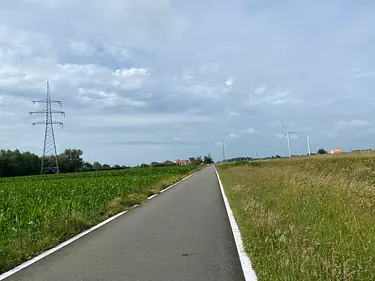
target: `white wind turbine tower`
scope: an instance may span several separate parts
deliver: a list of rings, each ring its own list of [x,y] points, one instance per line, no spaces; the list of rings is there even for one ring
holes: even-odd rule
[[[255,154],[254,152],[255,155],[255,159],[258,159],[258,156],[260,159],[260,155],[258,155],[259,146],[260,142],[258,141],[257,140],[255,144],[256,144]]]
[[[306,139],[307,140],[308,152],[309,157],[311,154],[311,140],[310,142],[311,138],[310,139],[311,135],[311,132],[310,132],[307,137],[303,137],[302,139]]]
[[[281,142],[281,143],[283,142],[285,138],[287,138],[288,148],[289,157],[291,157],[291,151],[290,138],[290,134],[296,134],[300,132],[297,132],[289,131],[283,122],[281,121],[282,124],[285,129],[285,134]]]

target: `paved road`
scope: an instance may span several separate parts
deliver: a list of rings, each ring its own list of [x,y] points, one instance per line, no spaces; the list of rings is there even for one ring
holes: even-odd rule
[[[201,171],[192,177],[117,219],[25,269],[6,279],[8,281],[14,280],[21,281],[31,280],[40,281],[46,280],[51,281],[122,280],[161,280],[181,280],[204,281],[213,280],[217,281],[244,280],[236,248],[215,173],[213,168],[209,167]]]

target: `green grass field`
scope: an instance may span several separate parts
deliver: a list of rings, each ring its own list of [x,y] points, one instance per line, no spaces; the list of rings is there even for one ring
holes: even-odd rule
[[[142,202],[149,196],[176,182],[199,168],[195,166],[172,167],[144,168],[123,170],[52,175],[6,178],[0,178],[0,273],[5,271],[18,264],[86,229],[112,215]]]
[[[224,164],[217,166],[226,192],[243,237],[243,242],[259,280],[375,280],[375,157],[371,154],[356,154],[351,155],[329,156],[240,163]]]

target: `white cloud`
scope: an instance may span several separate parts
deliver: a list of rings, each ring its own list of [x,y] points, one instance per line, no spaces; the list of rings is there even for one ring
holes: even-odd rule
[[[353,119],[355,120],[347,121],[339,121],[334,124],[334,125],[335,130],[347,130],[360,128],[364,127],[369,126],[372,124],[368,122],[360,119]]]
[[[231,77],[225,81],[225,84],[227,88],[226,87],[226,91],[230,91],[231,90],[234,83],[234,77]]]
[[[93,124],[92,116],[79,116],[77,120],[79,121],[82,126],[103,127],[136,127],[143,127],[148,128],[152,127],[157,124],[160,125],[170,126],[173,124],[191,124],[206,123],[212,120],[207,116],[200,116],[177,114],[169,114],[157,113],[153,114],[141,113],[143,114],[135,113],[130,114],[128,113],[117,114],[112,114],[101,119],[99,115]]]
[[[4,63],[20,63],[20,59],[25,59],[22,61],[22,65],[28,65],[32,62],[39,60],[45,61],[51,58],[55,58],[56,52],[51,41],[49,37],[35,31],[26,30],[18,28],[7,26],[0,23],[0,57],[2,60],[2,66]]]
[[[185,96],[196,99],[207,98],[216,100],[221,99],[224,94],[229,89],[221,84],[216,82],[209,79],[199,79],[199,76],[194,75],[190,73],[182,73],[184,74],[172,76],[168,78],[165,83],[170,87],[172,87],[173,91],[176,92],[183,93]]]
[[[129,69],[118,69],[115,71],[115,75],[118,76],[130,77],[141,76],[147,76],[148,73],[148,69],[144,68],[137,68],[133,67]]]
[[[10,68],[5,66],[0,66],[0,86],[19,86],[40,83],[46,80],[50,80],[54,82],[58,82],[75,87],[84,84],[88,84],[94,87],[112,86],[124,90],[132,90],[141,88],[148,75],[148,70],[144,68],[119,69],[115,70],[101,66],[89,64],[84,65],[78,64],[69,64],[44,65],[44,68],[34,70],[34,73],[30,74],[29,68],[22,68],[14,67]],[[13,73],[13,75],[9,77],[9,73]]]
[[[229,79],[225,81],[225,83],[229,88],[233,85],[234,81],[234,79],[233,78],[229,78]]]
[[[355,69],[353,74],[354,78],[360,79],[363,78],[375,78],[375,70],[363,71],[359,69]]]
[[[96,48],[87,42],[81,41],[70,40],[70,42],[68,43],[70,50],[74,55],[86,57],[84,56],[90,56],[94,54],[96,50]]]
[[[173,140],[179,141],[183,139],[179,137],[173,137]]]
[[[239,113],[228,108],[225,108],[225,113],[229,116],[239,116]]]
[[[74,64],[70,63],[64,64],[55,64],[51,61],[42,64],[36,68],[26,65],[22,67],[15,64],[0,64],[0,87],[6,87],[29,88],[42,83],[46,80],[57,82],[74,87],[85,84],[88,84],[94,87],[112,86],[124,90],[132,90],[141,89],[148,76],[148,68],[137,68],[133,67],[128,69],[119,69],[115,70],[107,67],[90,64]]]
[[[219,68],[219,63],[215,63],[211,64],[207,64],[201,65],[199,69],[199,73],[204,74],[209,74],[218,72]]]
[[[46,21],[43,18],[53,17],[52,25],[63,31],[67,28],[73,28],[69,32],[81,34],[89,32],[97,38],[101,38],[103,42],[108,41],[115,42],[122,45],[135,46],[142,49],[158,46],[179,39],[188,27],[188,22],[184,15],[174,8],[171,1],[167,0],[152,0],[154,1],[142,0],[135,1],[129,0],[107,0],[105,6],[101,0],[82,1],[66,0],[28,0],[29,4],[20,4],[16,6],[17,10],[25,11],[23,22],[29,22],[29,25],[39,27],[41,30],[50,28],[42,28],[37,25]]]
[[[266,92],[266,89],[268,89],[264,86],[260,86],[254,90],[254,93],[259,96],[260,95],[261,95]]]
[[[358,133],[358,136],[371,136],[375,135],[375,128],[370,128],[368,129],[367,129]]]
[[[78,94],[77,98],[85,103],[90,102],[95,102],[99,105],[114,107],[120,106],[139,107],[145,106],[147,104],[143,101],[135,100],[127,97],[123,97],[115,92],[107,92],[102,90],[94,89],[89,89],[79,88]]]
[[[268,90],[265,86],[261,86],[250,92],[246,105],[250,106],[263,105],[284,105],[282,104],[295,105],[299,103],[301,102],[297,99],[291,97],[291,91],[288,89],[281,91],[272,90]]]
[[[243,130],[242,129],[242,133],[249,134],[253,134],[257,132],[252,128],[251,127]]]
[[[238,138],[241,136],[239,135],[234,133],[230,133],[229,136],[231,138]]]
[[[37,4],[50,4],[57,3],[61,0],[23,0],[23,2]]]
[[[196,78],[192,75],[188,74],[183,74],[182,77],[185,81],[189,82],[195,79]]]
[[[330,132],[326,132],[323,134],[329,138],[329,139],[333,139],[339,136],[339,134],[337,132],[333,131],[328,131]]]
[[[104,47],[105,53],[109,54],[113,56],[118,60],[121,61],[125,61],[131,58],[132,58],[132,53],[129,49],[121,47],[119,47],[111,45],[105,45]]]

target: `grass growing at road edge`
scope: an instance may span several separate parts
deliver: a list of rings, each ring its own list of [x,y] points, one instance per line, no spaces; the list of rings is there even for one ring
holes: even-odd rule
[[[266,161],[226,164],[217,166],[225,190],[242,235],[245,249],[249,255],[259,280],[375,280],[375,157],[348,157],[331,157]]]

